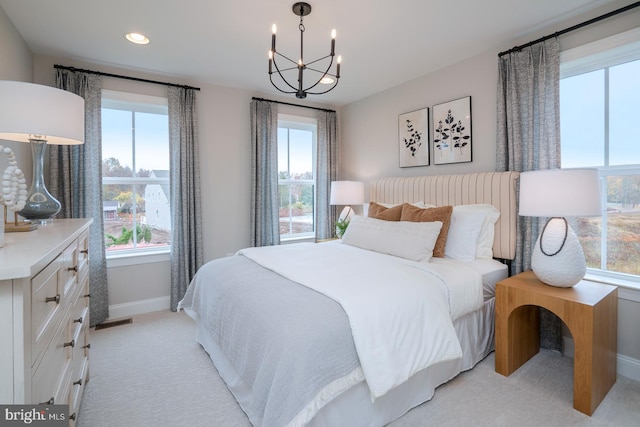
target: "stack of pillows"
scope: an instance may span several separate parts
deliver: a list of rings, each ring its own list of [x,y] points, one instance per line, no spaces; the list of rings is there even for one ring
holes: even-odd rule
[[[419,262],[429,262],[432,257],[441,258],[447,257],[466,262],[472,262],[476,259],[489,259],[493,257],[494,227],[500,214],[496,208],[489,204],[446,206],[438,207],[421,203],[389,204],[370,202],[367,217],[354,215],[342,239],[343,243],[369,250],[396,256]]]

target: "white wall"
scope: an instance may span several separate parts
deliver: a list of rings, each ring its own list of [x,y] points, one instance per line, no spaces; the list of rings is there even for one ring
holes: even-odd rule
[[[17,81],[32,82],[33,78],[33,70],[32,53],[2,8],[0,10],[0,80],[10,80]],[[29,181],[32,174],[32,157],[29,144],[20,143],[12,141],[0,140],[1,145],[11,148],[16,156],[18,164]],[[3,155],[0,159],[0,167],[2,171],[8,166]],[[12,218],[12,212],[8,218]]]

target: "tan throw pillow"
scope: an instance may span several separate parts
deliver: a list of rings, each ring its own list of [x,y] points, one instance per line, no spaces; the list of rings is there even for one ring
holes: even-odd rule
[[[433,252],[433,256],[443,258],[445,255],[445,248],[453,207],[451,206],[447,206],[423,209],[406,203],[402,205],[400,221],[423,222],[441,221],[443,224],[435,245]]]
[[[370,202],[368,212],[368,217],[382,220],[391,221],[400,221],[401,213],[402,215],[403,205],[399,205],[389,208],[381,205],[375,202]]]

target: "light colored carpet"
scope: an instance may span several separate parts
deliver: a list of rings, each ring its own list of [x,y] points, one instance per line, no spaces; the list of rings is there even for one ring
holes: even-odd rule
[[[82,427],[205,426],[234,427],[251,426],[248,420],[218,375],[207,354],[194,340],[195,330],[193,321],[184,314],[164,311],[135,316],[131,324],[91,332],[90,380],[86,385],[77,426]],[[506,426],[587,426],[634,427],[640,425],[640,383],[621,376],[591,418],[572,408],[572,360],[544,350],[508,378],[494,372],[494,358],[492,354],[470,371],[464,373],[437,389],[433,399],[414,409],[389,425],[393,427],[452,426]]]

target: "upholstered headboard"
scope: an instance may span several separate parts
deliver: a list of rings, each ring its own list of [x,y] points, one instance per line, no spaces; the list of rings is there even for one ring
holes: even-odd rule
[[[408,177],[389,177],[376,179],[370,182],[370,201],[387,203],[422,202],[439,206],[484,203],[494,205],[500,212],[500,217],[495,225],[495,232],[493,252],[495,258],[514,259],[516,250],[516,184],[520,172],[505,172],[481,173],[454,175],[443,175]]]

